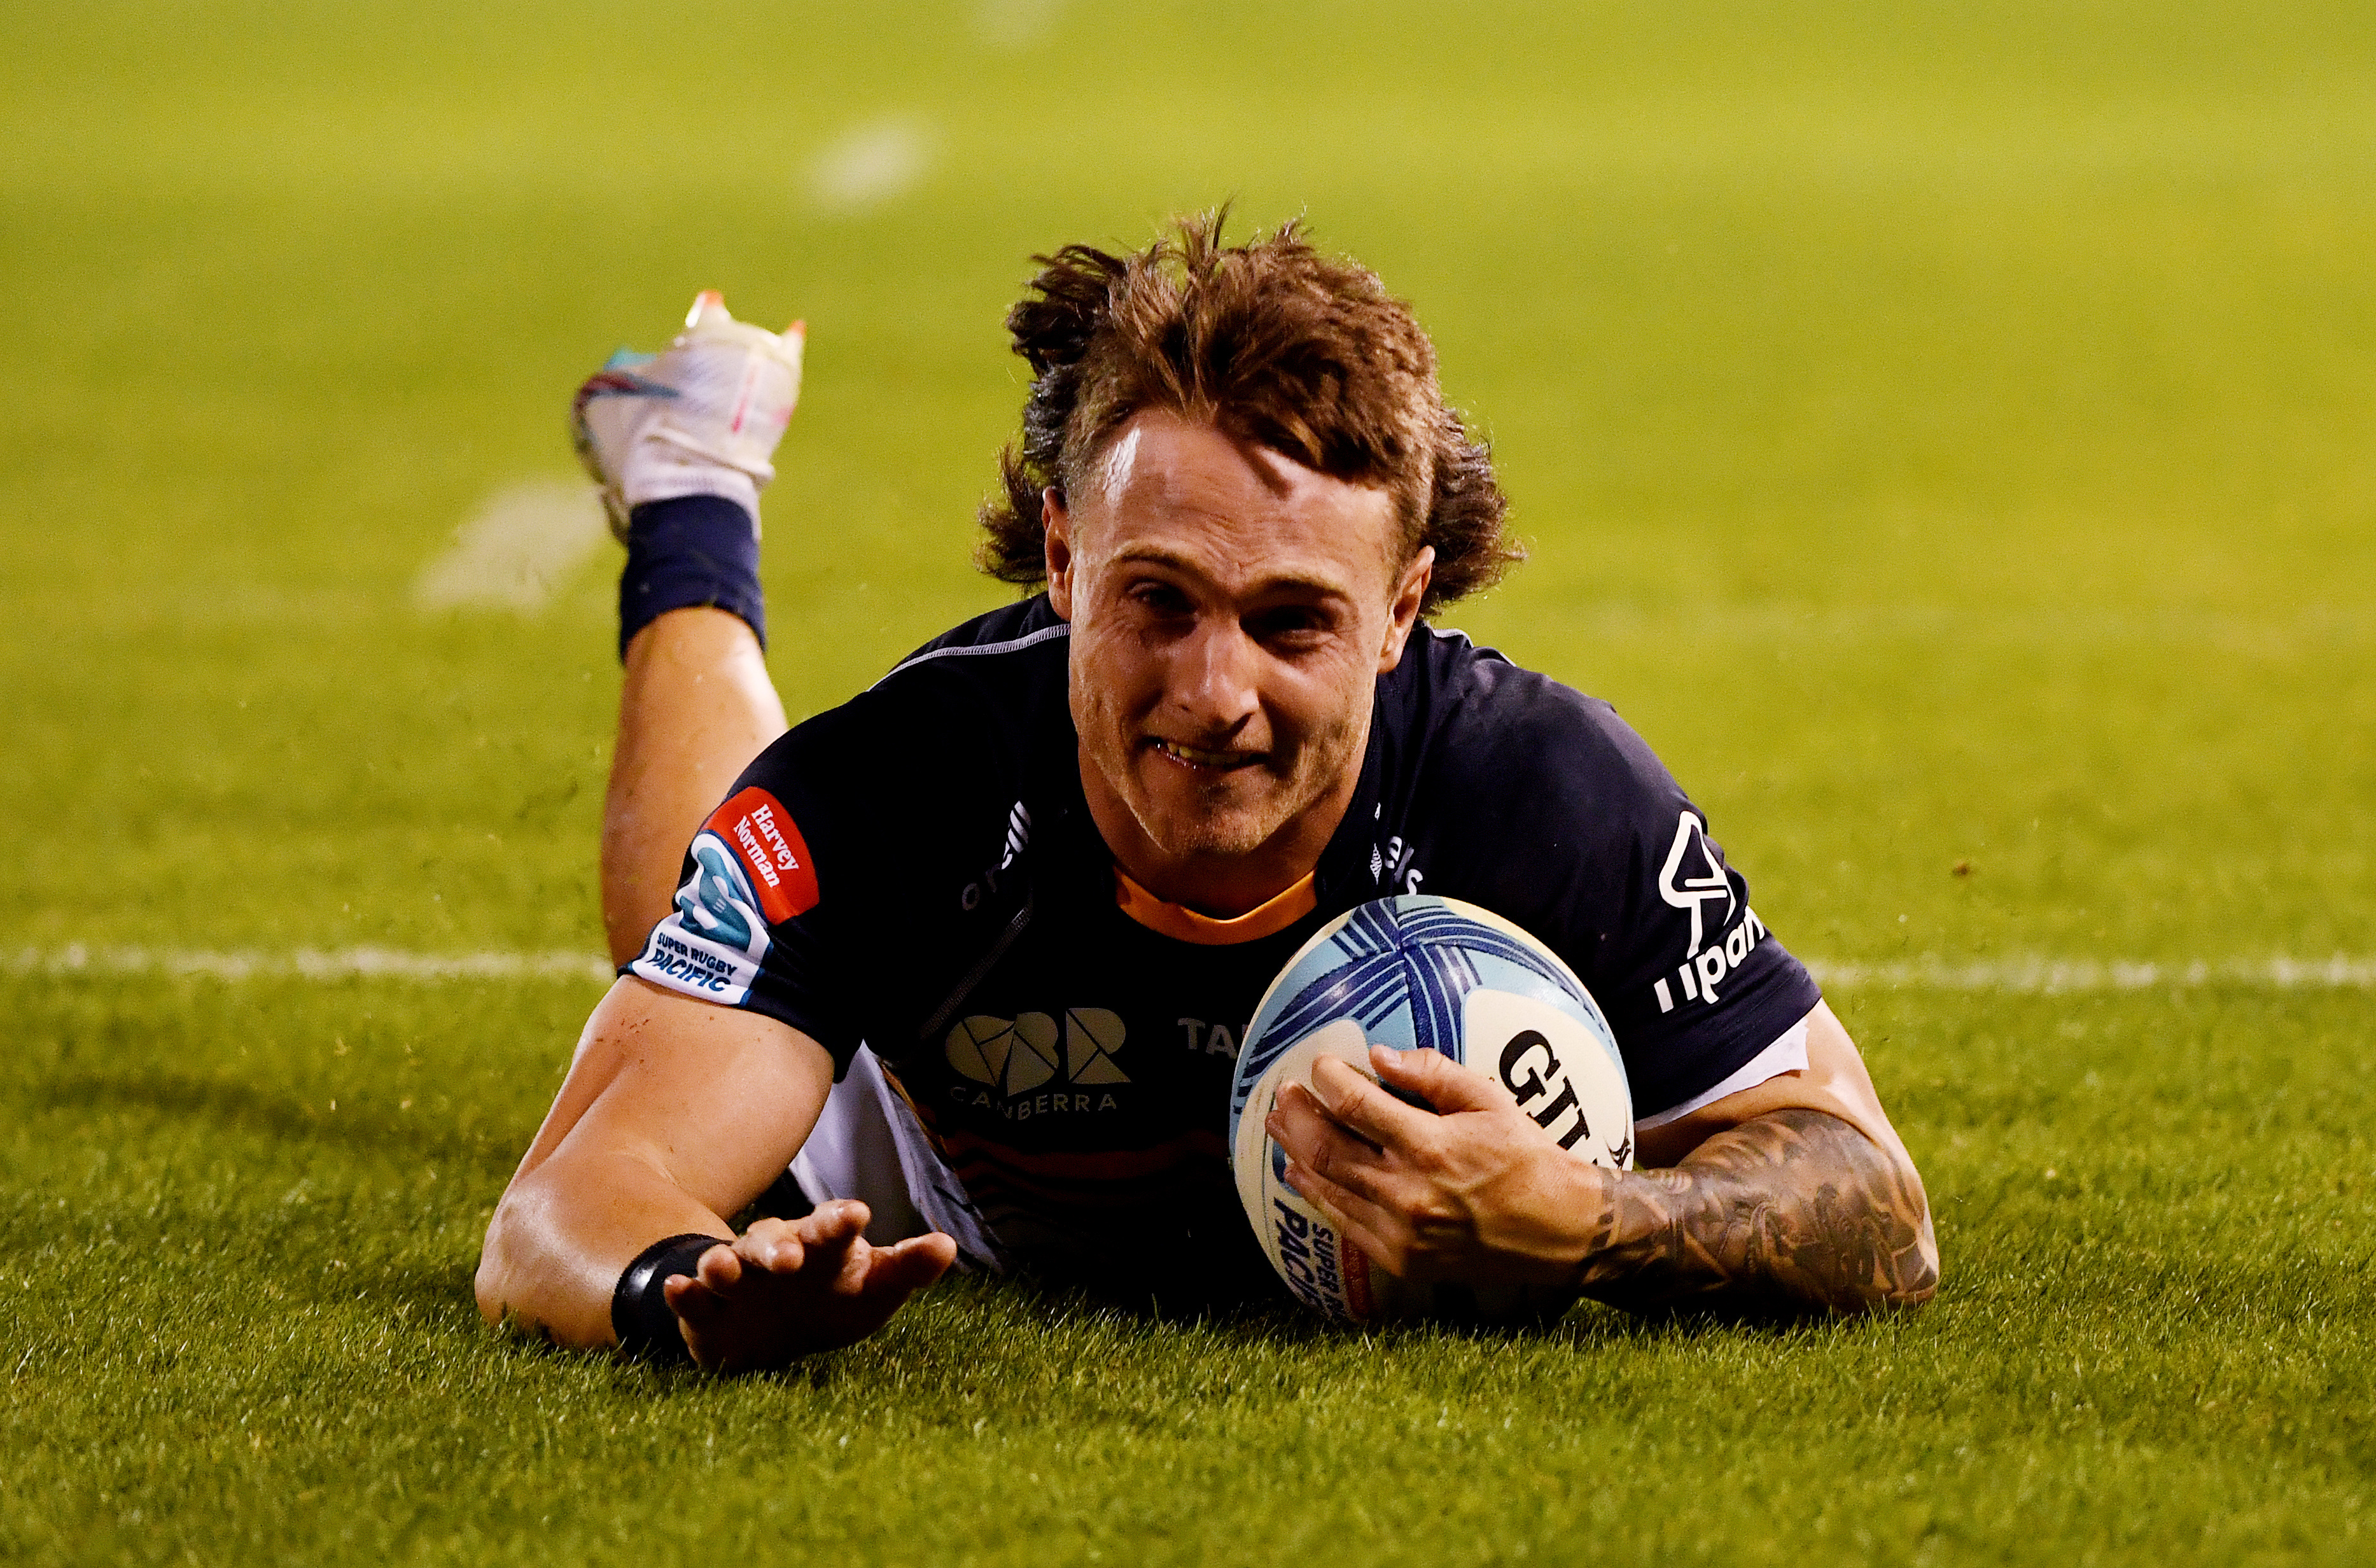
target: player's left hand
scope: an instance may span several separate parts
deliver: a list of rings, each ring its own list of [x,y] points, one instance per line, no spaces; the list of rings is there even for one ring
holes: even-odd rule
[[[1314,1063],[1310,1090],[1291,1085],[1278,1096],[1265,1126],[1289,1155],[1288,1183],[1327,1213],[1371,1260],[1398,1277],[1494,1283],[1573,1284],[1610,1207],[1621,1173],[1601,1169],[1559,1146],[1500,1084],[1434,1051],[1371,1047],[1370,1063],[1384,1086],[1426,1101],[1432,1112],[1403,1102],[1344,1062],[1325,1056]]]

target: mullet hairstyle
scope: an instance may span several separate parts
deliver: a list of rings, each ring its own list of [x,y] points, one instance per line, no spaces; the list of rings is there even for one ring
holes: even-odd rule
[[[1070,493],[1125,423],[1143,411],[1158,409],[1213,427],[1341,481],[1379,487],[1393,496],[1406,563],[1424,545],[1436,552],[1422,612],[1430,613],[1496,582],[1525,552],[1503,530],[1507,503],[1495,480],[1489,451],[1442,398],[1433,345],[1410,311],[1365,267],[1316,252],[1292,221],[1235,247],[1221,244],[1226,209],[1176,220],[1146,249],[1123,256],[1076,244],[1032,259],[1042,268],[1005,319],[1016,350],[1032,368],[1020,442],[1000,455],[1004,494],[984,502],[977,562],[992,577],[1033,588],[1047,579],[1042,492]]]

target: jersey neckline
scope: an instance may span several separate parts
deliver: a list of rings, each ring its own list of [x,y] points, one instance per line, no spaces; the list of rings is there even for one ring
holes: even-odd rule
[[[1310,873],[1282,892],[1242,916],[1218,920],[1161,899],[1134,881],[1118,865],[1113,868],[1117,903],[1123,913],[1137,923],[1162,935],[1198,945],[1230,945],[1259,940],[1287,929],[1317,908],[1316,873]]]

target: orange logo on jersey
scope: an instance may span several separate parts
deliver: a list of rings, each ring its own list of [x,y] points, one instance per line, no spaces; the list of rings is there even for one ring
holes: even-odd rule
[[[766,790],[752,786],[731,797],[703,826],[733,847],[752,875],[752,882],[766,921],[772,925],[806,912],[819,902],[819,890],[813,861],[796,824],[781,803]]]

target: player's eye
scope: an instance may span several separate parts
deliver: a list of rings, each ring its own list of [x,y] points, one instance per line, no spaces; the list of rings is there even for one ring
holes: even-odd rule
[[[1248,616],[1243,623],[1248,635],[1259,641],[1295,652],[1319,644],[1334,630],[1333,620],[1323,611],[1312,606],[1292,605],[1264,610]]]
[[[1147,612],[1166,619],[1189,615],[1193,607],[1187,596],[1178,588],[1169,584],[1150,581],[1136,585],[1130,592],[1131,600]]]

